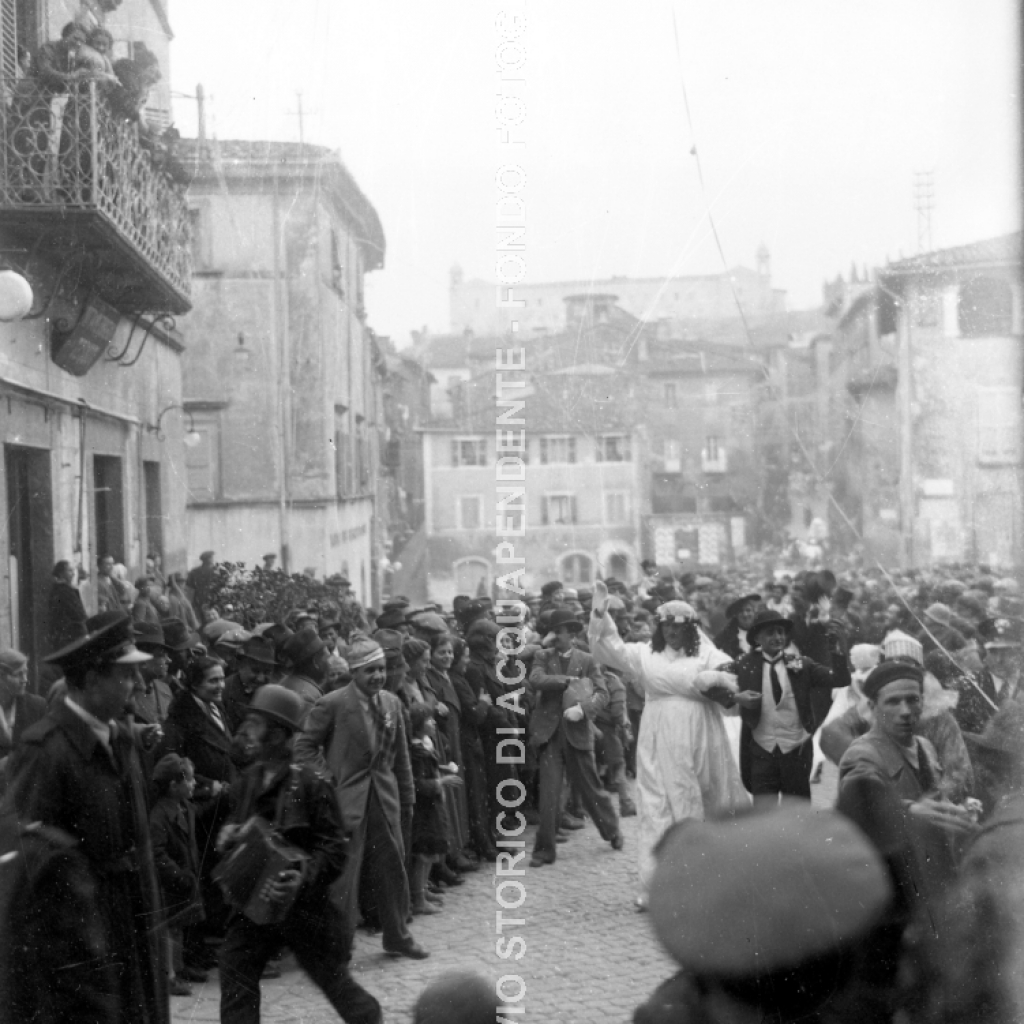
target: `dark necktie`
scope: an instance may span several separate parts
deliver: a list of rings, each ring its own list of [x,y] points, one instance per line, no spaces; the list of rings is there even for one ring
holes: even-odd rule
[[[779,679],[774,667],[779,664],[776,662],[768,662],[768,671],[771,676],[771,694],[777,708],[782,701],[782,684]]]
[[[371,697],[369,703],[370,714],[374,725],[374,736],[376,748],[378,752],[384,748],[386,736],[386,717],[378,693]]]
[[[776,708],[780,704],[783,697],[783,689],[776,668],[777,662],[769,662],[771,686],[773,698]]]

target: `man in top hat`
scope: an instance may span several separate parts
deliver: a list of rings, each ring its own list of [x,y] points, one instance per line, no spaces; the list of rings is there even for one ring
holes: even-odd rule
[[[780,794],[810,799],[810,776],[813,758],[813,736],[831,706],[831,689],[849,685],[850,677],[846,656],[834,646],[831,667],[818,664],[789,646],[793,625],[792,620],[766,609],[756,614],[748,633],[753,649],[740,660],[737,671],[739,692],[753,691],[762,695],[759,705],[741,708],[740,767],[743,783],[754,797],[777,798]]]
[[[839,1024],[866,1024],[891,1020],[895,1002],[894,986],[887,991],[879,963],[888,953],[895,968],[900,933],[886,934],[894,892],[881,857],[851,824],[832,812],[816,811],[801,802],[787,802],[778,810],[751,812],[713,822],[689,821],[675,825],[661,841],[650,897],[651,918],[657,937],[682,969],[634,1013],[635,1024],[699,1020],[708,1024],[829,1021]]]
[[[737,660],[750,651],[751,647],[748,636],[748,631],[756,615],[761,598],[759,594],[751,593],[732,601],[726,609],[727,625],[714,639],[715,646],[733,658]]]
[[[345,868],[332,890],[345,918],[350,942],[355,929],[361,876],[372,892],[382,928],[384,952],[420,960],[429,954],[413,940],[406,923],[410,902],[402,829],[403,810],[414,806],[415,796],[401,700],[383,689],[386,678],[385,653],[379,644],[367,638],[351,643],[348,659],[353,682],[319,699],[308,714],[302,734],[296,738],[296,756],[333,778],[342,815],[351,836]]]
[[[97,976],[115,964],[112,1003],[118,1008],[113,1020],[143,1024],[166,1024],[169,1017],[165,967],[165,936],[160,924],[160,894],[151,852],[146,787],[130,731],[115,723],[128,701],[135,684],[137,667],[150,659],[135,647],[130,617],[122,611],[102,613],[87,620],[87,634],[46,658],[62,670],[67,684],[67,695],[22,736],[22,744],[12,757],[10,797],[20,820],[56,827],[74,838],[88,863],[96,888],[99,916],[94,925],[101,932],[106,955],[96,965]]]
[[[255,694],[260,687],[270,682],[277,665],[273,644],[263,636],[253,636],[243,643],[236,660],[237,670],[226,679],[223,700],[225,713],[230,729],[234,732],[238,731]]]
[[[556,608],[549,616],[548,627],[554,635],[554,647],[537,651],[527,687],[536,700],[529,726],[530,744],[537,749],[539,765],[539,825],[530,866],[537,867],[555,862],[557,828],[562,812],[562,786],[565,775],[605,840],[618,850],[624,846],[617,815],[608,794],[602,790],[594,755],[594,720],[609,701],[609,693],[600,668],[592,656],[575,647],[574,639],[584,628],[568,609]]]
[[[246,712],[243,728],[249,743],[256,748],[256,763],[242,776],[232,817],[220,834],[219,845],[227,851],[237,842],[240,828],[254,815],[271,824],[287,843],[302,850],[308,857],[300,870],[281,871],[269,885],[272,900],[296,900],[280,924],[256,924],[237,909],[231,919],[221,952],[221,1024],[260,1024],[260,978],[272,955],[285,943],[343,1020],[357,1024],[379,1024],[383,1019],[379,1002],[351,977],[348,967],[350,948],[342,916],[330,898],[330,887],[345,867],[345,826],[332,787],[309,766],[293,763],[293,738],[301,729],[305,711],[299,696],[272,683],[260,688]]]

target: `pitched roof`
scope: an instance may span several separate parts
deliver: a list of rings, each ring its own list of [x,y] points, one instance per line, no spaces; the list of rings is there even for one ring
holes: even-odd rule
[[[1015,232],[1003,236],[921,254],[888,264],[881,272],[883,276],[925,273],[968,266],[978,266],[1020,263],[1022,232]]]

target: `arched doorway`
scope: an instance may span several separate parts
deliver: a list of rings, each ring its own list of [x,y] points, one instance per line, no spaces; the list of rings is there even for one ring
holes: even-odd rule
[[[465,594],[472,597],[490,596],[490,582],[491,568],[489,563],[483,558],[463,558],[454,563],[453,567],[456,594]]]
[[[559,577],[564,584],[575,587],[592,585],[594,577],[593,567],[594,563],[593,559],[589,554],[582,552],[572,552],[562,556],[559,560]]]

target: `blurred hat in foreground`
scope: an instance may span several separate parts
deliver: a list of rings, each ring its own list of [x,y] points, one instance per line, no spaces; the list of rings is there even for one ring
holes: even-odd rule
[[[878,922],[893,892],[884,862],[863,834],[849,820],[835,812],[815,810],[801,802],[766,812],[754,812],[718,822],[683,822],[669,831],[661,842],[649,900],[652,923],[661,943],[681,965],[699,975],[721,977],[752,977],[790,968],[853,943]]]

